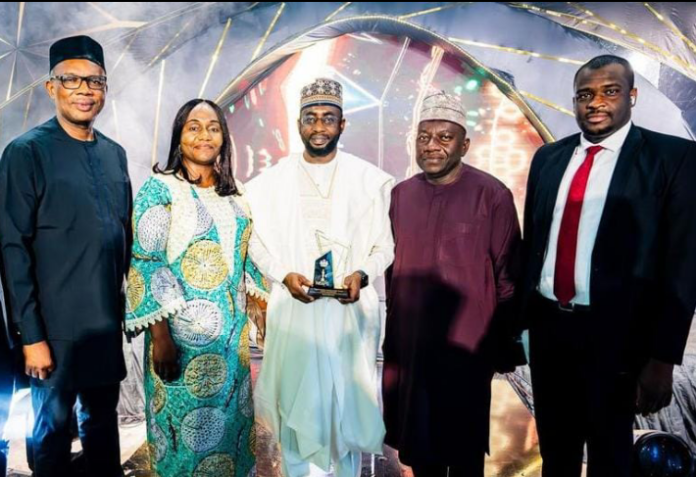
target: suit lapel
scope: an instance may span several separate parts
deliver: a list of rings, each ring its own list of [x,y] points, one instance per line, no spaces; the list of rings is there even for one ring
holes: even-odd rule
[[[621,149],[614,172],[612,176],[600,222],[595,243],[602,244],[602,236],[613,221],[614,212],[615,212],[623,194],[632,172],[635,168],[643,141],[643,136],[639,129],[633,124]]]

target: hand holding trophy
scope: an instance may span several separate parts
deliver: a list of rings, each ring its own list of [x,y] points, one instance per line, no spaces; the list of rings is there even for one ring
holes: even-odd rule
[[[333,260],[333,254],[331,250],[320,257],[315,261],[314,282],[307,292],[308,295],[314,298],[328,297],[329,298],[346,299],[350,296],[348,288],[335,288]]]

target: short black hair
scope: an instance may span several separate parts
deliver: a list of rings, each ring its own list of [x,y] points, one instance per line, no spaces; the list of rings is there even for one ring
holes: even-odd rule
[[[581,66],[577,71],[575,75],[573,84],[576,84],[580,72],[586,69],[595,70],[599,69],[612,64],[618,64],[624,67],[630,90],[634,88],[634,72],[630,62],[623,58],[615,55],[605,54],[607,55],[601,55],[593,58]]]

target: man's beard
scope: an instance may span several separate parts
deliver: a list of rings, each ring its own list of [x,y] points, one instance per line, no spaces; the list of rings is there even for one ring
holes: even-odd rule
[[[337,147],[341,134],[337,134],[335,137],[324,146],[320,148],[317,148],[311,145],[310,139],[307,139],[304,137],[301,138],[306,150],[310,156],[315,157],[323,157],[328,155],[332,153]]]

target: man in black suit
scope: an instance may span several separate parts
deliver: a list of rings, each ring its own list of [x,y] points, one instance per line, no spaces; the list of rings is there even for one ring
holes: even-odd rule
[[[530,330],[530,359],[537,425],[543,462],[542,477],[580,477],[585,443],[588,451],[588,477],[630,477],[634,413],[650,414],[670,404],[673,364],[680,365],[696,303],[696,143],[637,127],[631,123],[631,109],[637,99],[633,70],[627,60],[606,54],[590,60],[576,72],[574,103],[576,118],[582,132],[540,148],[533,158],[528,182],[524,226],[525,256],[525,318]]]

